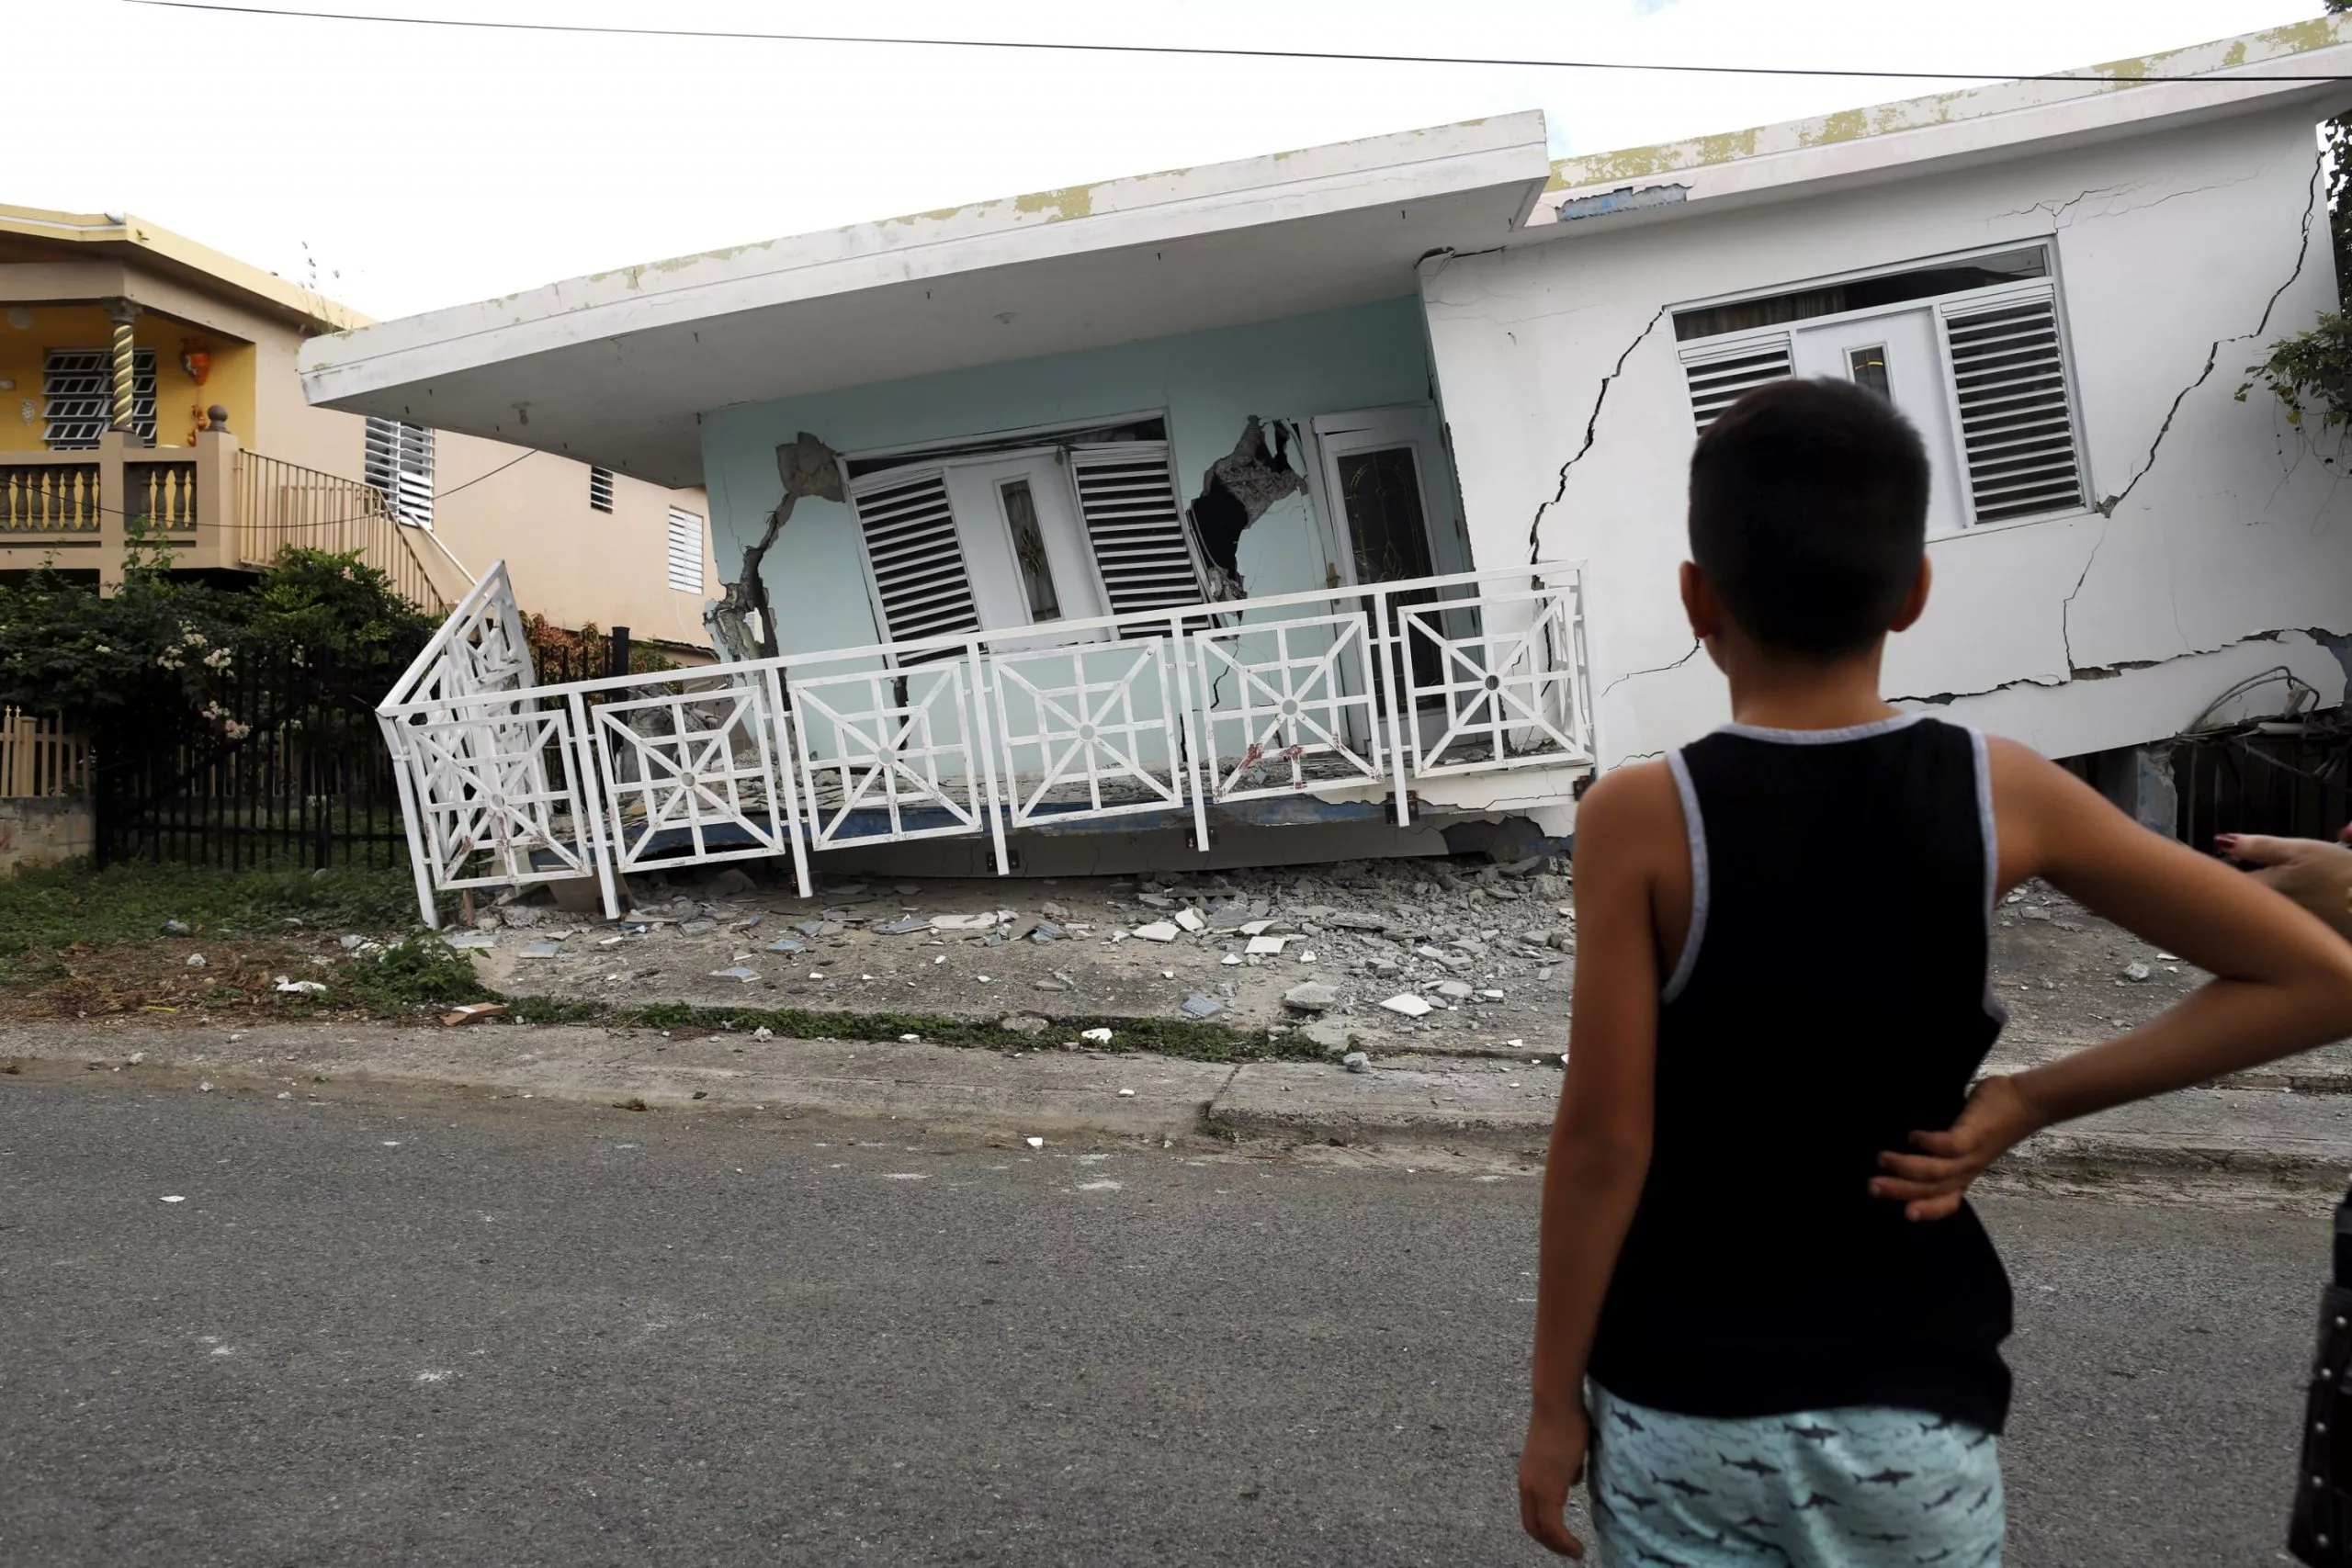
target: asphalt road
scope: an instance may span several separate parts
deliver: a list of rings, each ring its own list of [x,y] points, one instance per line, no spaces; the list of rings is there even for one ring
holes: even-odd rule
[[[192,1091],[0,1079],[0,1561],[9,1564],[614,1563],[1453,1564],[1548,1562],[1518,1534],[1510,1493],[1532,1292],[1533,1182],[1447,1172],[1320,1168],[1125,1145],[1046,1147],[882,1135],[874,1125],[424,1103],[318,1104]],[[1986,1204],[2019,1287],[2018,1413],[2007,1445],[2013,1568],[2274,1563],[2324,1222],[2273,1213],[2018,1198]]]

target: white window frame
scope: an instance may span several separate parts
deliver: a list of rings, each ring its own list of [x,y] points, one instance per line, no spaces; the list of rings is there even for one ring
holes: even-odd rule
[[[840,453],[836,464],[851,509],[862,574],[878,640],[893,642],[863,525],[856,523],[854,495],[890,476],[906,477],[920,468],[946,470],[1062,452],[1066,459],[1057,465],[1078,533],[1094,601],[1107,607],[1113,601],[1093,544],[1067,453],[1080,443],[1065,439],[1104,429],[1159,422],[1170,484],[1179,510],[1179,525],[1193,563],[1195,584],[1205,601],[1207,576],[1198,540],[1183,511],[1188,500],[1176,459],[1175,423],[1168,410],[1159,409],[1098,416]],[[1001,543],[1018,579],[1010,527],[996,506],[977,526]],[[851,465],[902,459],[900,464],[852,477]],[[964,566],[978,604],[978,588],[967,554]],[[1041,636],[1051,636],[1058,622],[1035,623]],[[984,630],[972,635],[1004,636],[1007,629]],[[1065,607],[1064,620],[1074,618]]]
[[[665,581],[672,592],[704,596],[707,585],[706,563],[707,555],[707,518],[673,503],[668,510],[664,537]],[[675,549],[682,523],[694,534],[694,582],[682,585]]]
[[[1950,428],[1964,470],[1966,451],[1958,386],[1944,325],[1949,310],[2047,298],[2052,305],[2082,500],[2076,505],[1986,523],[1977,521],[1973,487],[1963,480],[1957,488],[1963,514],[1958,530],[1939,536],[1949,538],[2081,517],[2096,513],[2099,495],[2085,427],[2075,351],[2054,235],[2023,238],[1883,265],[1677,303],[1668,307],[1668,316],[1783,295],[1832,288],[1865,279],[1926,270],[2040,246],[2048,260],[2044,276],[1797,320],[1678,342],[1678,361],[1685,372],[1684,411],[1697,431],[1687,391],[1687,371],[1692,365],[1731,356],[1748,345],[1776,339],[1793,341],[1795,333],[1924,310],[1934,313],[1937,364]]]
[[[363,479],[379,491],[397,523],[432,531],[437,479],[437,447],[435,428],[385,416],[368,415],[363,429]],[[390,484],[378,484],[373,463],[376,430],[381,425],[390,425],[396,434],[390,449]],[[420,469],[405,467],[401,457],[412,449],[422,450],[425,465]],[[402,480],[404,475],[422,479],[422,494],[413,499]]]

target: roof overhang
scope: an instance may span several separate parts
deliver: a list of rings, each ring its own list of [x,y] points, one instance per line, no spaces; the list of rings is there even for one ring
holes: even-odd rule
[[[713,409],[1331,309],[1413,292],[1417,261],[1434,250],[1498,242],[1527,218],[1551,175],[1543,116],[1532,112],[1008,199],[678,258],[371,326],[305,344],[299,366],[312,403],[404,419],[573,456],[673,487],[702,482],[698,415]]]
[[[89,214],[0,205],[0,268],[6,268],[9,299],[67,302],[82,299],[90,288],[110,288],[110,293],[136,298],[136,284],[110,285],[109,279],[159,278],[182,290],[226,298],[240,306],[305,332],[327,333],[365,325],[369,318],[321,295],[131,214]],[[187,314],[187,306],[160,306]]]
[[[2307,80],[2352,74],[2352,18],[2328,17],[2042,79],[2005,83],[1685,141],[1561,160],[1535,213],[1511,243],[1536,243],[1732,209],[2058,151],[2068,146],[2173,130],[2233,116],[2301,108],[2315,121],[2352,107],[2352,80]]]

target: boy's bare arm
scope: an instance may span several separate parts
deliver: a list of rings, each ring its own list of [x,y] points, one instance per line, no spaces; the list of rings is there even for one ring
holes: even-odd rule
[[[1531,1535],[1555,1553],[1582,1556],[1562,1520],[1566,1495],[1582,1466],[1586,1439],[1582,1384],[1602,1302],[1642,1189],[1650,1154],[1658,978],[1654,917],[1657,863],[1665,853],[1685,854],[1680,807],[1665,767],[1655,763],[1616,772],[1593,785],[1578,810],[1575,862],[1578,937],[1569,1055],[1544,1177],[1532,1418],[1519,1469],[1522,1521]]]
[[[1987,1078],[1951,1130],[1915,1134],[1920,1154],[1887,1153],[1873,1191],[1905,1202],[1911,1219],[1938,1219],[1955,1211],[1969,1182],[2007,1147],[2042,1127],[2205,1081],[2352,1034],[2352,948],[2309,913],[2242,873],[2142,828],[2075,777],[2021,746],[1996,739],[1991,753],[2003,887],[2039,874],[2097,912],[2209,971],[2215,978],[2150,1022],[2119,1038],[2012,1077]]]

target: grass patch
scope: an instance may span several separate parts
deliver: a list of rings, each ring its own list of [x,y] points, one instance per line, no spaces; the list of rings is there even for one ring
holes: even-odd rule
[[[358,1005],[379,1016],[399,1016],[423,1007],[444,1008],[457,1004],[496,999],[465,956],[434,935],[419,935],[389,944],[332,971],[329,994],[345,1005]]]
[[[406,869],[339,869],[318,873],[254,871],[232,872],[190,865],[140,863],[96,870],[79,863],[16,872],[0,879],[0,958],[55,951],[75,942],[89,944],[151,939],[162,933],[166,920],[177,920],[202,935],[281,933],[289,919],[308,926],[378,931],[408,930],[416,924],[413,882]]]

